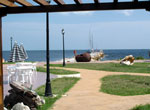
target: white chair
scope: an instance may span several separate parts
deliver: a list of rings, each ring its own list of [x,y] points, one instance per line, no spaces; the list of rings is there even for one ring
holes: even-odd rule
[[[33,74],[34,72],[37,77],[37,73],[36,68],[37,63],[34,63],[32,64],[33,68]]]
[[[14,66],[7,66],[8,77],[7,75],[8,84],[9,84],[11,80],[12,82],[12,78],[15,77],[15,81],[16,79],[15,75],[16,76],[15,72],[16,74],[16,67]]]

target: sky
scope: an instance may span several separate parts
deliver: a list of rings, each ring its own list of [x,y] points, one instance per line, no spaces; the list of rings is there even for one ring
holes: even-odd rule
[[[96,11],[76,12],[54,13],[49,13],[49,19],[50,23],[49,27],[50,37],[50,50],[62,50],[62,35],[61,31],[64,27],[65,33],[65,49],[69,50],[72,49],[90,49],[89,36],[93,35],[93,43],[95,49],[149,49],[150,45],[149,40],[150,42],[150,12],[143,10],[121,10],[117,11]],[[11,14],[3,17],[3,21],[2,25],[3,29],[3,50],[10,50],[10,37],[13,37],[13,44],[16,40],[20,45],[22,42],[26,50],[46,50],[46,13],[40,13],[38,14]]]

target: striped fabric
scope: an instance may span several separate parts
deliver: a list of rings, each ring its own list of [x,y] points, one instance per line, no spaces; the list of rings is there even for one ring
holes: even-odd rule
[[[19,44],[18,46],[17,42],[15,42],[12,50],[10,56],[9,62],[18,62],[26,60],[28,57],[28,56],[22,44],[19,48]]]

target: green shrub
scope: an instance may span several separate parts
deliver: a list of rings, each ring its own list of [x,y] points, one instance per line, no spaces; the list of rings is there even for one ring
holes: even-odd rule
[[[141,56],[137,56],[139,57],[135,57],[135,60],[143,60],[145,58]]]

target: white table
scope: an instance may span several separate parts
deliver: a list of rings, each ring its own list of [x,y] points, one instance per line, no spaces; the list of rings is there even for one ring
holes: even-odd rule
[[[24,83],[26,82],[25,77],[27,77],[27,82],[29,79],[29,83],[32,84],[32,80],[33,68],[32,66],[16,66],[16,81],[20,80],[19,79],[19,76],[21,76],[21,80],[22,78],[21,82]]]
[[[26,62],[20,62],[16,63],[16,66],[20,67],[21,66],[32,66],[32,68],[33,72],[37,75],[36,67],[36,63]]]
[[[15,64],[17,65],[15,66],[32,66],[34,64],[30,62],[20,62]]]

